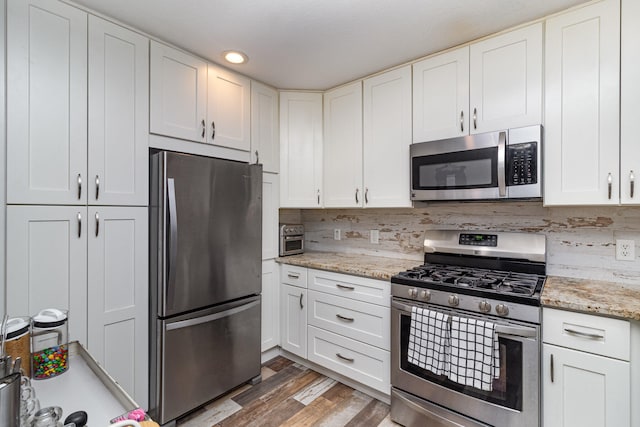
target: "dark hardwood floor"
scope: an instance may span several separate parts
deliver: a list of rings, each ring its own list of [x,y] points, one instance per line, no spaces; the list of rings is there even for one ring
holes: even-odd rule
[[[199,410],[178,421],[178,427],[248,426],[275,427],[282,426],[347,427],[383,427],[397,425],[389,420],[389,405],[375,399],[283,357],[277,357],[263,365],[262,371],[263,381],[255,386],[246,385],[211,403]]]

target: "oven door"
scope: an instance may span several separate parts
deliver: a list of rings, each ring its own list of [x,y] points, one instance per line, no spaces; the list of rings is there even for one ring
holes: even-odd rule
[[[444,140],[420,143],[411,145],[411,200],[458,200],[507,198],[507,190],[505,176],[505,152],[507,140],[507,131],[500,131]]]
[[[524,427],[537,427],[540,419],[539,400],[540,387],[539,374],[540,326],[509,321],[488,316],[478,316],[427,304],[423,304],[393,298],[392,306],[391,337],[391,382],[393,387],[436,405],[448,410],[493,426]],[[443,375],[436,375],[429,371],[409,363],[407,357],[412,306],[427,308],[460,316],[496,322],[500,349],[500,375],[494,382],[492,391],[485,391],[453,382]],[[394,404],[392,400],[392,415]]]

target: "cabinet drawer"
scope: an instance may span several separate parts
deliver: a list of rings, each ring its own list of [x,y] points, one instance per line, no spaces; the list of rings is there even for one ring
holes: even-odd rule
[[[307,269],[303,267],[291,266],[292,265],[281,264],[281,282],[287,284],[304,288],[307,288]]]
[[[308,356],[309,360],[386,394],[390,394],[390,352],[314,327],[308,326]]]
[[[390,350],[390,312],[389,308],[349,299],[333,295],[310,290],[308,294],[309,298],[308,324],[381,348],[385,350]]]
[[[545,308],[543,312],[543,341],[547,343],[628,361],[630,360],[630,325],[628,321],[592,315]]]
[[[349,298],[364,302],[390,307],[390,283],[384,281],[336,273],[309,269],[309,289]]]

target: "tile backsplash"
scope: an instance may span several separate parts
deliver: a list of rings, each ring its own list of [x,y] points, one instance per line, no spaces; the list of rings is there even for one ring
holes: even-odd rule
[[[547,274],[552,275],[615,281],[640,286],[640,263],[637,258],[633,261],[616,261],[615,256],[615,239],[634,239],[636,246],[636,254],[640,254],[640,207],[544,207],[541,202],[507,202],[503,203],[450,203],[429,205],[424,207],[393,209],[280,209],[280,222],[301,223],[305,225],[305,245],[308,250],[357,253],[400,258],[422,260],[422,242],[424,230],[431,229],[487,230],[528,232],[545,234],[547,238]],[[379,230],[379,244],[370,243],[370,230]],[[341,240],[334,240],[334,229],[341,229]]]

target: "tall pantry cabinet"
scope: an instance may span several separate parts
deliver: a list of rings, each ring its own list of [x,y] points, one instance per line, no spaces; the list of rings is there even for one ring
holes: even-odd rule
[[[147,348],[138,344],[147,340],[148,252],[147,196],[148,186],[148,41],[145,37],[86,13],[66,4],[49,0],[7,0],[7,311],[10,316],[30,316],[45,308],[52,307],[69,310],[69,339],[81,342],[139,404],[145,407],[147,398]]]

